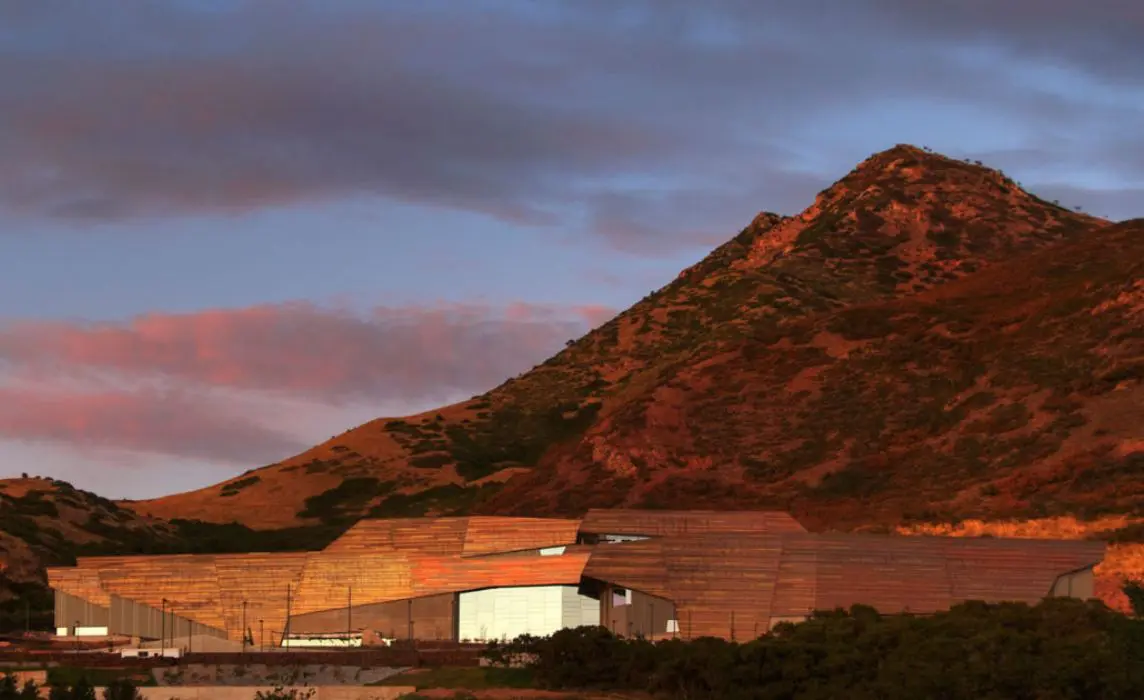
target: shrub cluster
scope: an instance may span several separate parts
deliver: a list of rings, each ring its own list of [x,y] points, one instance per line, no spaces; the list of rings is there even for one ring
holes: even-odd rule
[[[13,675],[0,676],[0,700],[35,700],[40,698],[40,691],[36,683],[29,681],[20,686]],[[81,677],[75,684],[52,684],[48,700],[97,700],[95,690],[87,680]],[[113,680],[105,689],[102,695],[103,700],[139,700],[140,696],[134,684],[126,680]]]
[[[742,644],[711,638],[654,642],[618,637],[601,627],[570,628],[543,639],[525,638],[489,650],[490,662],[527,659],[541,685],[552,689],[647,690],[661,697],[733,700],[856,700],[979,699],[1034,700],[1098,698],[1109,700],[1144,698],[1144,622],[1123,616],[1094,601],[1050,599],[1038,605],[967,603],[933,616],[881,616],[872,608],[857,605],[848,611],[820,612],[800,624],[781,623],[771,634]]]

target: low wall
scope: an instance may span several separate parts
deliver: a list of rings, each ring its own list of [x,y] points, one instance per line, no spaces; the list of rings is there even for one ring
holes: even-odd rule
[[[390,647],[318,651],[311,650],[234,653],[201,653],[197,651],[182,657],[182,663],[218,664],[234,664],[255,663],[286,666],[302,664],[331,664],[367,666],[411,667],[478,666],[481,646],[457,645],[418,648]],[[64,665],[97,668],[113,667],[142,668],[177,665],[174,659],[122,659],[118,653],[78,653],[62,651],[18,651],[0,650],[0,663],[9,662],[25,665],[39,665],[53,663]]]
[[[137,688],[142,700],[253,700],[258,692],[269,692],[275,688],[268,686],[187,686],[183,687],[147,687]],[[320,686],[312,688],[297,688],[300,698],[307,698],[306,691],[313,690],[310,700],[393,700],[416,691],[414,686],[379,686],[375,687],[355,686]],[[96,697],[103,697],[103,688],[96,688]],[[46,691],[41,697],[47,697]]]

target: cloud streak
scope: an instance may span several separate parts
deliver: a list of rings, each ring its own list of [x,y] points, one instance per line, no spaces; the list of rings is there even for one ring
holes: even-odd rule
[[[258,463],[287,457],[308,447],[305,441],[249,420],[199,396],[177,392],[69,392],[0,388],[0,438],[31,442],[61,443],[80,448],[97,448],[174,455],[211,461]]]
[[[75,1],[51,0],[12,13],[0,40],[0,152],[0,205],[23,213],[84,220],[242,211],[291,203],[364,195],[467,210],[545,229],[574,219],[618,248],[643,251],[700,243],[749,219],[759,209],[797,212],[840,168],[899,139],[893,138],[808,168],[802,163],[811,135],[795,136],[791,126],[859,105],[938,99],[987,107],[995,119],[1031,124],[1031,148],[1051,163],[1054,151],[1042,145],[1059,132],[1084,132],[1082,147],[1117,153],[1134,144],[1144,101],[1103,106],[1087,96],[1049,89],[1017,70],[1028,62],[1058,64],[1088,81],[1144,90],[1144,26],[1137,3],[1100,0],[1083,5],[1057,0],[1015,2],[854,0],[809,4],[773,2],[564,2],[538,7],[526,2],[339,4],[246,2],[220,9],[132,1],[112,16]],[[709,213],[705,227],[677,214],[680,210]],[[987,48],[988,61],[965,57]]]
[[[149,314],[118,324],[16,323],[0,328],[0,359],[16,371],[76,377],[91,381],[109,373],[119,378],[172,380],[203,386],[295,394],[326,402],[356,400],[421,402],[454,398],[465,392],[479,393],[547,358],[569,340],[614,314],[612,310],[596,306],[566,308],[520,303],[501,308],[471,304],[454,304],[425,307],[376,307],[361,313],[300,302],[185,314]]]
[[[0,326],[0,370],[9,383],[0,383],[0,438],[141,451],[246,464],[270,462],[298,452],[327,435],[294,433],[275,423],[281,417],[255,407],[275,403],[275,397],[312,416],[386,406],[429,407],[482,392],[548,358],[568,341],[612,316],[613,310],[597,306],[567,307],[517,303],[500,307],[450,304],[422,307],[375,307],[364,311],[321,307],[307,302],[183,314],[151,314],[120,323],[16,323]]]

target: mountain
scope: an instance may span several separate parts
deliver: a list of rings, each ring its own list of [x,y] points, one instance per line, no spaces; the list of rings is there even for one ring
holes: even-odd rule
[[[1136,513],[1144,467],[1144,287],[1144,221],[1115,224],[1039,199],[998,171],[903,144],[872,156],[824,192],[798,217],[760,213],[743,231],[671,282],[534,369],[466,402],[415,416],[371,421],[293,458],[198,491],[121,505],[148,516],[242,523],[253,528],[342,527],[356,517],[469,512],[544,515],[578,513],[591,506],[787,508],[814,528],[887,528],[915,521]]]

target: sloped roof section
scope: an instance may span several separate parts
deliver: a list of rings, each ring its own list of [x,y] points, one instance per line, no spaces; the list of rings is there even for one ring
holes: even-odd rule
[[[475,517],[469,517],[462,554],[469,556],[505,552],[515,552],[564,545],[575,544],[581,521],[574,519],[494,517]]]
[[[326,553],[347,553],[388,550],[416,551],[424,554],[457,555],[462,553],[469,521],[468,517],[434,517],[426,518],[368,519],[360,521],[325,548]]]
[[[585,576],[664,598],[670,598],[672,592],[669,586],[670,578],[664,552],[663,540],[658,539],[645,540],[595,546],[583,572]]]
[[[347,553],[386,550],[414,552],[444,556],[473,555],[527,550],[575,543],[580,521],[573,519],[476,516],[472,517],[443,517],[361,520],[323,550],[330,553]]]
[[[685,535],[806,532],[805,528],[788,513],[776,511],[729,511],[703,510],[685,511],[622,509],[592,509],[586,514],[580,527],[580,533],[662,537]]]

